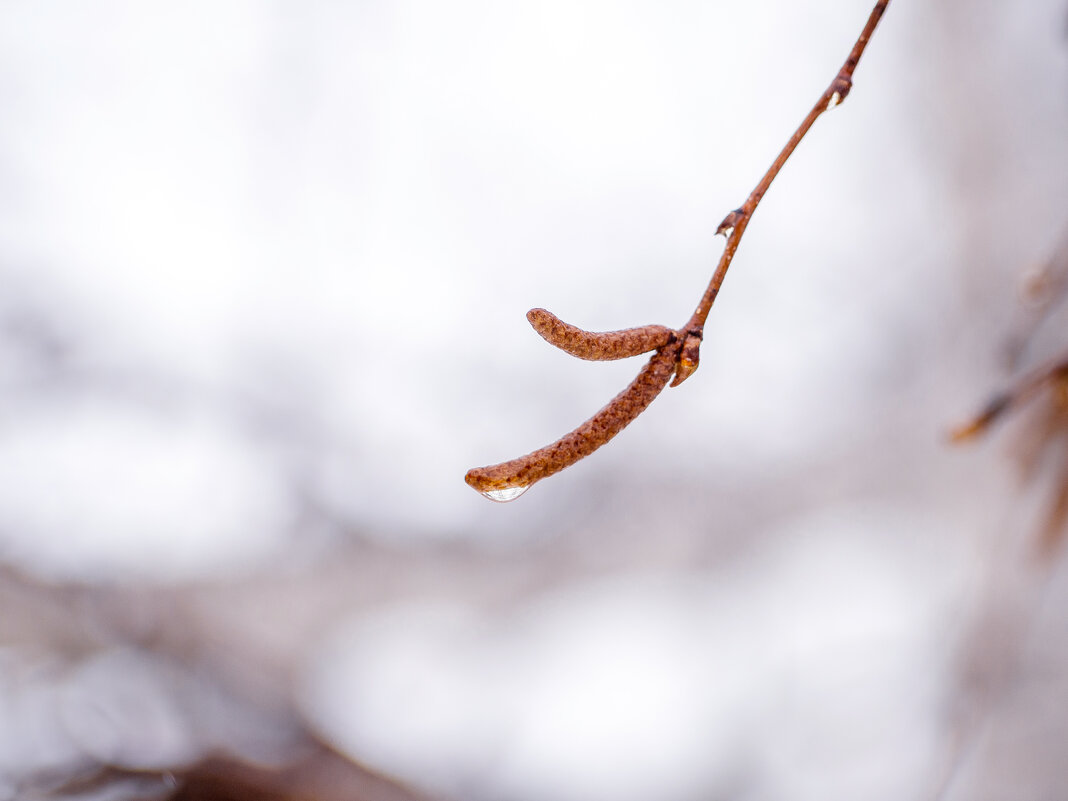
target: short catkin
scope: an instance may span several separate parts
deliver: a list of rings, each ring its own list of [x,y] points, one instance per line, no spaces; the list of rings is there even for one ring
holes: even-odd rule
[[[521,457],[496,465],[471,469],[464,478],[471,487],[481,492],[528,486],[567,467],[592,453],[610,440],[646,409],[667,384],[674,373],[679,346],[675,341],[657,351],[630,385],[587,421],[555,442]]]
[[[536,308],[527,312],[527,318],[532,326],[546,341],[572,355],[587,360],[616,360],[641,354],[663,347],[673,340],[675,335],[671,329],[660,325],[650,325],[608,332],[589,332],[564,322],[544,309]]]

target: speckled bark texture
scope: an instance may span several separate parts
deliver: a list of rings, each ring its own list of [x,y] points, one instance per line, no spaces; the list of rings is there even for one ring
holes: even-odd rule
[[[615,360],[638,355],[663,347],[672,341],[675,335],[671,329],[660,325],[651,325],[606,332],[589,332],[566,323],[544,309],[536,308],[527,312],[527,318],[535,330],[548,342],[572,355],[587,360]]]
[[[513,460],[496,465],[472,469],[466,474],[465,481],[475,489],[481,492],[528,486],[565,468],[590,454],[610,440],[646,409],[667,384],[674,372],[678,350],[678,343],[673,343],[658,350],[630,385],[592,417],[576,429],[550,445]]]

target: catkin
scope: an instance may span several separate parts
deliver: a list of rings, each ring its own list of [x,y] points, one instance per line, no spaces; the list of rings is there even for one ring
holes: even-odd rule
[[[527,319],[535,330],[548,342],[570,354],[586,360],[614,360],[638,355],[663,347],[673,340],[675,335],[671,329],[660,325],[650,325],[608,332],[589,332],[564,322],[544,309],[536,308],[527,312]]]
[[[592,453],[610,440],[646,409],[667,384],[675,369],[678,345],[673,343],[656,352],[630,385],[587,421],[555,442],[521,457],[496,465],[472,469],[466,474],[465,481],[475,489],[481,492],[528,486],[567,467]]]

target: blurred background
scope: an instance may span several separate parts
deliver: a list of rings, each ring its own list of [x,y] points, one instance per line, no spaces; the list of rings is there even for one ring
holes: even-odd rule
[[[503,800],[1053,798],[1068,779],[1068,579],[1063,552],[1036,558],[1034,545],[1065,457],[1007,426],[971,446],[950,446],[947,434],[1019,374],[1068,348],[1056,314],[1029,317],[1019,288],[1056,264],[1068,217],[1068,16],[1064,1],[892,3],[857,71],[849,101],[817,122],[755,214],[706,328],[701,369],[601,451],[508,504],[492,504],[463,484],[464,471],[543,446],[591,415],[635,375],[640,362],[581,363],[542,343],[523,318],[536,305],[593,331],[687,320],[723,248],[715,225],[742,201],[842,63],[871,8],[867,0],[436,2],[0,2],[0,18],[0,798],[262,798]],[[1019,450],[1045,454],[1029,482],[1019,482]]]

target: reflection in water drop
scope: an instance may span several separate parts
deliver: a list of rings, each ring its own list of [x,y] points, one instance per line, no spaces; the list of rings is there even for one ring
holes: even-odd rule
[[[511,501],[519,497],[529,489],[530,485],[525,485],[521,486],[516,486],[493,490],[486,490],[481,493],[487,498],[494,501],[503,503]]]

